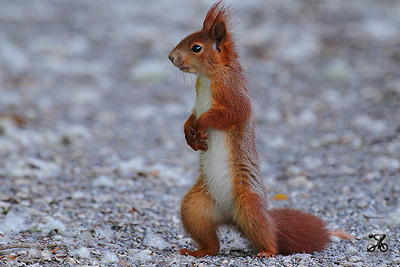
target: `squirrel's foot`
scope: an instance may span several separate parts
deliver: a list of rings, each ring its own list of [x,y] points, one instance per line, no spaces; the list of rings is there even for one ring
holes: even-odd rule
[[[194,251],[190,251],[186,249],[182,249],[179,251],[181,255],[197,257],[198,258],[203,257],[207,255],[212,256],[214,256],[218,254],[218,252],[216,253],[210,250],[199,249],[199,250]]]
[[[262,252],[257,253],[255,257],[262,258],[276,257],[276,254],[271,252],[262,251]]]

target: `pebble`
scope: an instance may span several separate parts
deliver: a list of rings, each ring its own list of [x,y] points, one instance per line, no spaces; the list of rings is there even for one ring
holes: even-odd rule
[[[349,261],[352,262],[357,262],[361,260],[361,257],[357,256],[353,256],[349,258]]]
[[[153,253],[149,250],[142,250],[144,251],[140,251],[133,256],[136,261],[140,262],[144,262],[151,261],[153,259],[152,254]]]
[[[114,252],[109,251],[105,251],[102,257],[102,262],[107,263],[115,263],[119,261],[119,260],[117,256]]]
[[[298,176],[296,177],[290,178],[287,183],[289,186],[296,187],[302,186],[308,188],[306,189],[311,189],[314,185],[312,181],[308,180],[306,176]]]
[[[90,256],[90,250],[88,248],[84,247],[83,247],[81,248],[80,248],[72,252],[72,254],[77,256],[82,259],[88,259]]]
[[[356,127],[366,129],[372,132],[378,133],[382,133],[387,130],[387,122],[382,120],[375,120],[365,115],[360,115],[362,116],[358,116],[354,121],[354,123]]]
[[[41,180],[56,177],[60,174],[61,170],[59,166],[55,163],[46,161],[36,158],[28,158],[24,159],[20,159],[16,161],[10,161],[6,163],[5,170],[7,174],[12,177],[26,177],[24,176],[32,177],[36,177]]]
[[[383,156],[379,157],[373,161],[373,165],[376,170],[384,170],[382,171],[389,170],[398,170],[400,167],[400,162],[398,159],[392,158],[386,156]]]
[[[314,170],[322,166],[323,162],[324,161],[320,158],[308,156],[307,156],[303,159],[304,165],[305,165],[307,169]]]
[[[389,222],[388,220],[389,225],[391,225],[395,227],[398,226],[400,226],[400,207],[398,208],[393,212],[389,214]]]
[[[115,181],[109,177],[105,175],[101,175],[99,176],[93,180],[92,185],[92,186],[97,187],[102,186],[107,187],[111,187],[115,186]]]
[[[159,235],[158,235],[150,232],[146,234],[143,240],[143,245],[148,246],[162,250],[163,249],[167,247],[167,244],[163,238]]]
[[[396,257],[398,258],[394,258],[392,261],[392,264],[400,264],[400,257]]]
[[[297,116],[295,115],[288,116],[287,121],[288,119],[288,123],[294,126],[305,126],[315,124],[317,121],[317,117],[315,113],[311,110],[307,109],[305,109],[298,115]]]
[[[126,176],[133,173],[142,171],[144,168],[145,162],[145,158],[140,156],[139,156],[137,157],[136,157],[126,161],[121,161],[120,160],[119,165],[117,170],[124,176]]]
[[[37,249],[32,248],[28,250],[28,252],[29,256],[36,259],[41,258],[42,258],[42,252]]]
[[[47,222],[44,224],[39,224],[37,227],[38,230],[43,232],[46,234],[50,231],[57,229],[57,232],[61,234],[65,233],[66,227],[63,222],[57,219],[55,219],[51,217],[46,217]]]
[[[367,208],[369,206],[369,202],[364,199],[363,199],[359,201],[358,201],[356,205],[358,208]]]
[[[351,247],[350,245],[346,247],[346,254],[354,254],[358,252],[358,250],[352,246]],[[360,257],[356,256],[352,256],[351,258],[355,257],[355,259],[357,259]]]
[[[330,79],[334,81],[343,82],[348,81],[354,75],[352,69],[346,61],[338,58],[338,59],[333,60],[329,67],[326,70],[326,76]]]
[[[64,125],[59,127],[60,131],[59,142],[65,144],[82,145],[86,142],[90,140],[92,137],[92,135],[90,131],[86,126],[82,125],[70,125],[68,126]]]

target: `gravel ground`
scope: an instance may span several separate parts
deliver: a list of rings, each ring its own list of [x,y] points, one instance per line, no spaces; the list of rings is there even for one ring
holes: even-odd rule
[[[396,266],[400,265],[400,76],[400,2],[389,0],[285,0],[257,0],[236,2],[238,24],[234,29],[257,113],[257,141],[265,179],[273,206],[291,206],[322,217],[332,230],[343,229],[360,239],[351,241],[333,241],[325,251],[311,255],[300,254],[272,259],[256,259],[246,241],[228,229],[221,230],[222,248],[218,256],[199,259],[177,255],[180,248],[194,246],[180,225],[179,212],[180,200],[196,177],[197,156],[185,143],[182,127],[194,102],[194,77],[182,74],[167,61],[167,54],[182,38],[200,28],[206,12],[213,2],[196,0],[146,1],[67,1],[45,0],[27,1],[0,1],[0,266],[305,266]],[[387,252],[367,252],[367,245],[373,243],[368,234],[386,234]]]

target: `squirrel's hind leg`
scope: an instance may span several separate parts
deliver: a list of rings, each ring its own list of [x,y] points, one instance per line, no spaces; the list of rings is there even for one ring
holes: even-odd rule
[[[258,252],[257,257],[267,257],[276,256],[277,252],[277,249],[275,233],[275,224],[265,211],[267,207],[263,200],[257,195],[252,192],[244,185],[239,185],[237,192],[239,193],[236,197],[236,205],[237,207],[235,216],[235,220],[238,228],[253,245]]]
[[[198,244],[199,249],[195,251],[190,251],[186,249],[179,250],[181,255],[190,255],[196,257],[202,257],[208,255],[212,256],[218,254],[219,248],[219,238],[217,232],[218,223],[216,219],[215,210],[213,201],[207,192],[206,188],[199,178],[199,180],[183,198],[181,208],[181,219],[186,232]]]

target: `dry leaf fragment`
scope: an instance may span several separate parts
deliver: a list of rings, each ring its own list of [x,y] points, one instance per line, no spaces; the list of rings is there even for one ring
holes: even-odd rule
[[[49,251],[52,255],[54,253],[60,249],[62,248],[60,247],[58,247],[54,249]]]
[[[276,194],[276,195],[272,197],[272,199],[277,200],[288,200],[288,197],[284,194]]]
[[[135,212],[139,213],[139,212],[136,208],[132,207],[129,212],[129,213],[133,214]]]

